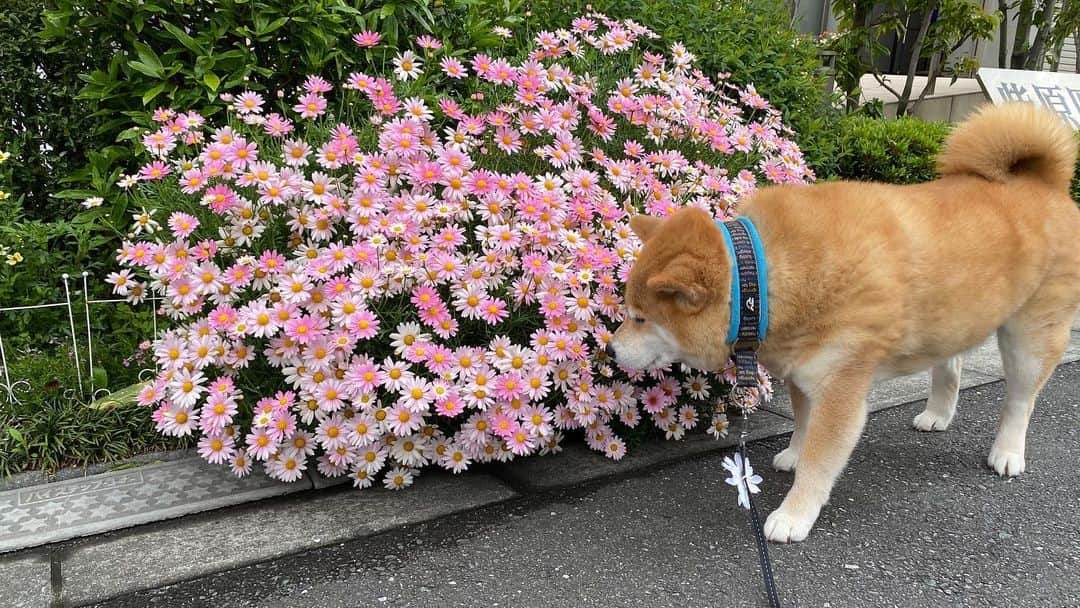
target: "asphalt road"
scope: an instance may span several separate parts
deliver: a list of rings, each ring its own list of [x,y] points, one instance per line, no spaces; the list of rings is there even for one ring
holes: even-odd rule
[[[756,556],[745,512],[736,507],[733,489],[723,483],[719,456],[709,456],[625,479],[564,492],[534,496],[449,519],[121,599],[101,606],[236,607],[517,607],[678,608],[764,605]],[[873,414],[853,459],[806,543],[770,547],[783,606],[860,607],[994,606],[1051,608],[1080,606],[1080,363],[1058,369],[1041,398],[1029,432],[1028,473],[1012,480],[998,479],[985,465],[1003,392],[1003,383],[963,391],[956,420],[947,432],[927,434],[910,429],[921,402]],[[774,472],[766,464],[786,442],[778,438],[751,444],[750,455],[766,477],[759,503],[766,513],[777,506],[791,482],[791,474]]]

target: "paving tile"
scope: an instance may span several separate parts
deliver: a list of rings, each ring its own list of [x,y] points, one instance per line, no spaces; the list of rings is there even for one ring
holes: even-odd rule
[[[986,342],[965,354],[964,369],[971,369],[1000,378],[1004,377],[1003,365],[997,346],[996,336],[991,338]],[[1059,363],[1067,363],[1080,360],[1080,332],[1073,331],[1070,336],[1070,341]]]
[[[312,488],[309,480],[286,484],[272,480],[258,472],[239,480],[225,467],[212,465],[196,457],[176,461],[0,492],[0,553],[179,516]]]
[[[922,400],[928,398],[930,391],[930,371],[875,383],[866,399],[870,411],[874,412],[893,407]],[[768,411],[789,418],[793,417],[789,395],[783,383],[777,382],[773,400],[764,407]],[[997,381],[999,378],[966,368],[961,375],[961,389],[969,388]]]
[[[420,476],[411,488],[397,492],[376,488],[361,491],[346,489],[294,496],[186,518],[104,537],[73,546],[63,560],[64,594],[68,604],[83,605],[162,586],[379,533],[513,498],[516,494],[509,487],[490,476],[475,472],[454,476],[433,471]]]
[[[1003,379],[1004,373],[998,348],[996,336],[992,336],[982,344],[964,353],[963,358],[963,364],[964,370],[972,370]]]
[[[1063,357],[1062,363],[1074,362],[1080,360],[1080,331],[1072,331],[1070,342]]]
[[[7,478],[0,478],[0,491],[57,482],[143,466],[191,458],[196,455],[195,449],[180,449],[167,451],[158,451],[140,454],[121,460],[84,466],[68,467],[62,468],[50,474],[43,471],[29,471],[13,475]]]
[[[50,580],[51,572],[50,560],[47,554],[28,556],[12,556],[0,557],[0,606],[7,608],[43,608],[51,605],[52,595]]]
[[[532,457],[494,467],[495,474],[517,488],[527,491],[540,491],[576,485],[615,475],[625,474],[644,468],[675,461],[688,457],[732,447],[737,443],[740,421],[736,417],[728,437],[718,440],[704,434],[693,434],[680,441],[651,440],[631,449],[621,461],[614,461],[576,442],[568,442],[561,454]],[[793,428],[791,421],[766,411],[759,411],[750,416],[749,441],[791,432]]]

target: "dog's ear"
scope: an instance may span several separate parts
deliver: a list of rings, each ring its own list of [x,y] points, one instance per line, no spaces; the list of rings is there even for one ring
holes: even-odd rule
[[[630,218],[630,227],[642,242],[647,241],[656,229],[663,221],[663,219],[647,215],[635,215]]]
[[[661,298],[671,299],[685,314],[695,314],[705,307],[709,295],[706,287],[691,267],[685,264],[676,263],[670,265],[662,271],[649,278],[645,284]]]

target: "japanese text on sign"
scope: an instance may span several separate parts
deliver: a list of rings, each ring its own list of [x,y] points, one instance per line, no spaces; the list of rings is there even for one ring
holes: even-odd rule
[[[993,103],[1001,103],[1016,101],[1025,101],[1038,104],[1053,110],[1061,116],[1075,129],[1080,129],[1080,74],[988,68],[980,68],[977,77],[984,91]]]

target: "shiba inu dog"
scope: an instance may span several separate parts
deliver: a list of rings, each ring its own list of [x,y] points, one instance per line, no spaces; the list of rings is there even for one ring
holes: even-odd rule
[[[795,471],[794,483],[779,508],[769,515],[764,530],[771,541],[788,542],[805,540],[854,448],[867,416],[865,398],[873,381],[932,369],[932,388],[925,410],[913,419],[916,430],[946,430],[956,409],[962,354],[997,332],[1008,387],[997,432],[987,464],[1000,475],[1011,476],[1024,472],[1026,434],[1035,399],[1065,350],[1080,301],[1080,210],[1068,194],[1078,150],[1072,131],[1053,113],[1030,104],[1016,103],[985,108],[953,130],[938,159],[939,179],[911,186],[846,182],[766,187],[740,202],[739,213],[754,223],[763,244],[770,307],[768,333],[757,353],[763,365],[788,385],[796,424],[789,446],[773,459],[774,468]],[[679,361],[707,371],[721,368],[733,353],[728,336],[733,262],[712,214],[698,208],[683,208],[666,218],[633,216],[630,226],[644,243],[627,279],[625,320],[609,343],[618,362],[630,367],[657,367]]]

